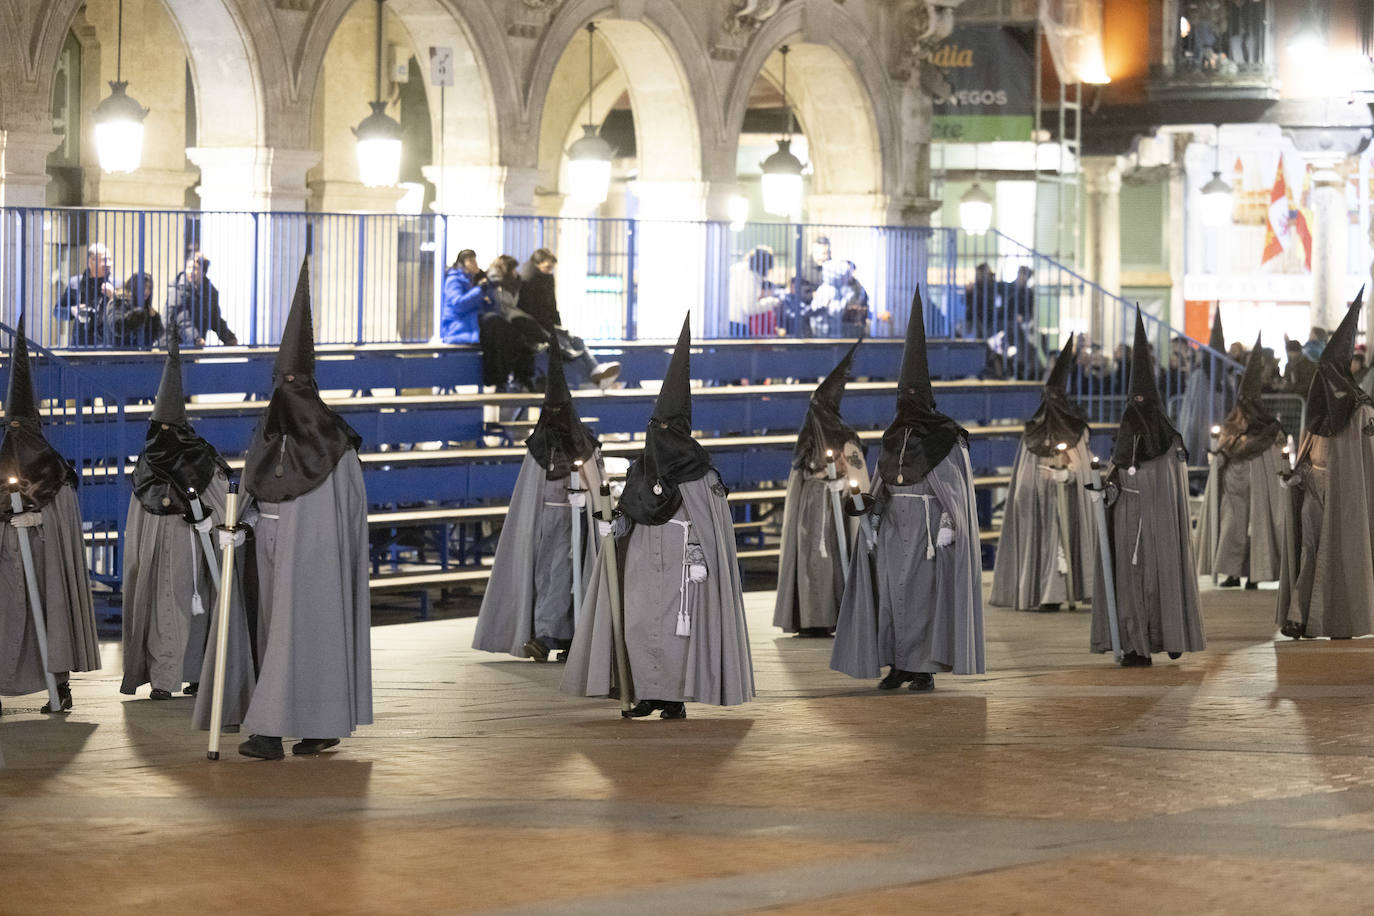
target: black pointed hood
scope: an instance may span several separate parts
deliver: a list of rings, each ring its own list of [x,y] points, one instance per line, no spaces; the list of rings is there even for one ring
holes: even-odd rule
[[[40,508],[50,502],[64,483],[76,487],[78,480],[75,470],[47,441],[42,431],[37,397],[25,335],[25,316],[21,313],[17,323],[9,360],[10,377],[5,402],[4,430],[0,434],[0,487],[6,496],[0,500],[0,519],[11,515],[8,478],[16,477],[26,508]]]
[[[673,517],[681,503],[680,484],[700,479],[711,469],[709,455],[691,435],[690,355],[690,315],[685,320],[647,429],[644,452],[630,466],[620,504],[629,517],[639,524],[662,525]]]
[[[959,443],[967,444],[967,432],[953,420],[936,410],[928,366],[922,302],[918,288],[913,297],[899,378],[896,416],[883,435],[878,467],[882,479],[889,486],[919,483]]]
[[[1360,404],[1374,404],[1356,382],[1350,369],[1364,290],[1363,286],[1337,328],[1330,337],[1321,355],[1307,395],[1307,429],[1316,435],[1326,437],[1335,436],[1343,430]]]
[[[1254,346],[1248,356],[1240,387],[1240,393],[1236,404],[1223,420],[1217,450],[1231,460],[1249,460],[1286,439],[1280,419],[1262,404],[1262,379],[1265,358],[1262,351],[1262,335],[1257,335]]]
[[[839,412],[842,398],[849,378],[849,371],[858,347],[862,341],[861,337],[849,349],[842,359],[812,393],[807,415],[799,432],[793,456],[793,467],[813,471],[822,470],[825,466],[825,453],[827,449],[839,454],[847,442],[861,443],[856,431],[844,422]]]
[[[292,305],[273,370],[274,389],[267,409],[255,430],[245,461],[243,476],[244,489],[262,502],[280,502],[294,499],[316,488],[331,473],[345,452],[360,447],[362,438],[321,399],[314,374],[314,352],[308,270],[303,261]]]
[[[1215,310],[1208,342],[1208,348],[1223,356],[1227,354],[1220,305]],[[1227,389],[1227,371],[1223,363],[1216,359],[1205,359],[1202,366],[1204,373],[1208,374],[1216,390],[1221,391]]]
[[[1129,395],[1117,435],[1112,457],[1113,463],[1119,467],[1131,467],[1156,458],[1175,447],[1182,447],[1180,435],[1170,422],[1156,382],[1154,362],[1150,354],[1150,346],[1139,307],[1137,307]]]
[[[1056,453],[1058,444],[1063,442],[1073,448],[1088,428],[1087,416],[1082,407],[1067,395],[1067,381],[1074,362],[1074,336],[1070,334],[1043,389],[1041,403],[1035,414],[1026,422],[1022,440],[1027,450],[1040,457],[1051,457]]]
[[[203,494],[210,485],[217,471],[229,475],[229,467],[213,446],[194,432],[186,416],[179,345],[176,334],[168,339],[168,351],[147,435],[132,476],[133,493],[144,510],[155,515],[181,515],[189,521],[194,521],[189,502],[192,493]]]
[[[544,401],[538,421],[525,443],[530,454],[547,473],[548,479],[560,479],[569,476],[574,461],[589,461],[600,444],[591,429],[580,420],[567,385],[559,349],[553,345],[546,350],[548,357]]]

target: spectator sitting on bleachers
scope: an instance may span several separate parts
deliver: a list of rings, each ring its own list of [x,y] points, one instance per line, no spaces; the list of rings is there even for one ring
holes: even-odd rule
[[[745,258],[731,266],[729,271],[730,293],[730,330],[732,336],[771,336],[777,333],[778,313],[781,305],[776,286],[768,278],[774,263],[774,253],[766,246],[756,246]]]
[[[519,308],[518,302],[521,286],[517,260],[512,256],[504,254],[497,257],[488,268],[486,289],[489,297],[496,307],[479,315],[479,332],[483,353],[483,384],[499,390],[534,391],[535,353],[547,347],[549,336],[528,313]]]
[[[471,249],[462,249],[444,275],[440,323],[440,339],[447,344],[469,344],[479,342],[480,334],[479,324],[480,314],[495,310],[495,305],[488,292],[488,276],[478,268],[476,253]]]
[[[108,248],[100,243],[92,243],[87,250],[87,267],[83,273],[71,278],[53,310],[54,317],[73,324],[68,343],[72,346],[94,346],[104,343],[101,327],[102,317],[115,292],[111,278],[111,258]]]
[[[167,334],[177,334],[181,347],[204,347],[209,332],[213,331],[223,345],[237,346],[238,340],[223,318],[219,303],[219,292],[207,276],[210,260],[194,248],[188,255],[184,272],[178,274],[171,291],[166,309],[165,325]]]
[[[557,306],[554,273],[558,259],[548,248],[537,248],[520,269],[521,289],[520,308],[534,318],[544,330],[550,334],[554,344],[558,346],[567,365],[580,367],[590,381],[603,388],[609,388],[620,374],[620,363],[615,361],[598,362],[580,337],[576,336],[564,327]]]
[[[833,257],[828,239],[823,238],[817,240],[813,248],[813,257],[820,269],[820,283],[814,292],[808,312],[811,336],[820,337],[834,336],[859,337],[868,329],[869,301],[867,292],[855,276],[856,267],[852,261]]]
[[[129,349],[149,349],[162,338],[163,326],[161,317],[152,304],[153,277],[145,272],[130,275],[106,308],[102,321],[104,342],[111,347]]]

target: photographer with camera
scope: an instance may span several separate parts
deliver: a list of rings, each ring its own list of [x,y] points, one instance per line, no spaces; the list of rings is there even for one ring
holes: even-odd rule
[[[147,272],[131,274],[104,310],[102,325],[104,343],[111,347],[123,349],[148,349],[160,340],[163,330],[161,317],[152,304],[153,277]]]
[[[72,277],[52,310],[55,318],[72,323],[68,344],[73,347],[96,346],[105,343],[102,331],[103,317],[116,291],[110,279],[112,262],[108,248],[99,242],[88,245],[86,267],[84,273]]]

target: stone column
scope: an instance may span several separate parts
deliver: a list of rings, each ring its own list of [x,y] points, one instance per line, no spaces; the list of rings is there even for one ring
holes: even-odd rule
[[[1348,260],[1345,231],[1347,216],[1340,162],[1325,159],[1314,164],[1312,195],[1313,214],[1312,239],[1312,267],[1313,287],[1310,324],[1332,331],[1344,316],[1346,304],[1344,284]],[[1292,243],[1298,243],[1295,236]]]
[[[46,171],[46,160],[49,153],[57,147],[61,138],[50,130],[13,128],[0,131],[0,205],[7,207],[24,206],[42,207],[45,203],[46,187],[50,179]]]
[[[273,211],[300,212],[305,210],[309,191],[306,185],[306,172],[319,161],[320,154],[314,151],[246,146],[242,147],[195,147],[186,149],[187,156],[200,168],[201,174],[197,189],[202,211]]]
[[[1168,224],[1166,236],[1169,241],[1169,269],[1171,286],[1169,312],[1158,317],[1165,323],[1178,326],[1183,324],[1185,317],[1184,293],[1187,183],[1186,152],[1194,137],[1188,132],[1181,132],[1173,135],[1172,155],[1169,168],[1168,205]],[[1129,334],[1129,329],[1123,329],[1124,333]]]
[[[1087,206],[1085,217],[1085,271],[1088,278],[1107,292],[1119,295],[1121,267],[1120,234],[1120,204],[1121,172],[1117,158],[1113,157],[1086,157],[1082,160]],[[1086,314],[1073,317],[1088,321],[1089,334],[1094,341],[1101,341],[1104,304],[1102,295],[1093,293]]]

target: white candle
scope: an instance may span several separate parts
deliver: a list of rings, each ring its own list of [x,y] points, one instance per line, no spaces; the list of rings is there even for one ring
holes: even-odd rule
[[[837,476],[837,471],[834,459],[834,453],[832,449],[826,449],[827,471],[828,478],[834,480]]]
[[[862,512],[864,507],[859,491],[858,482],[854,479],[850,479],[849,484],[852,503],[856,511]]]
[[[15,477],[10,477],[8,481],[11,488],[11,507],[13,513],[18,514],[22,512],[22,501],[18,486],[18,479]]]

